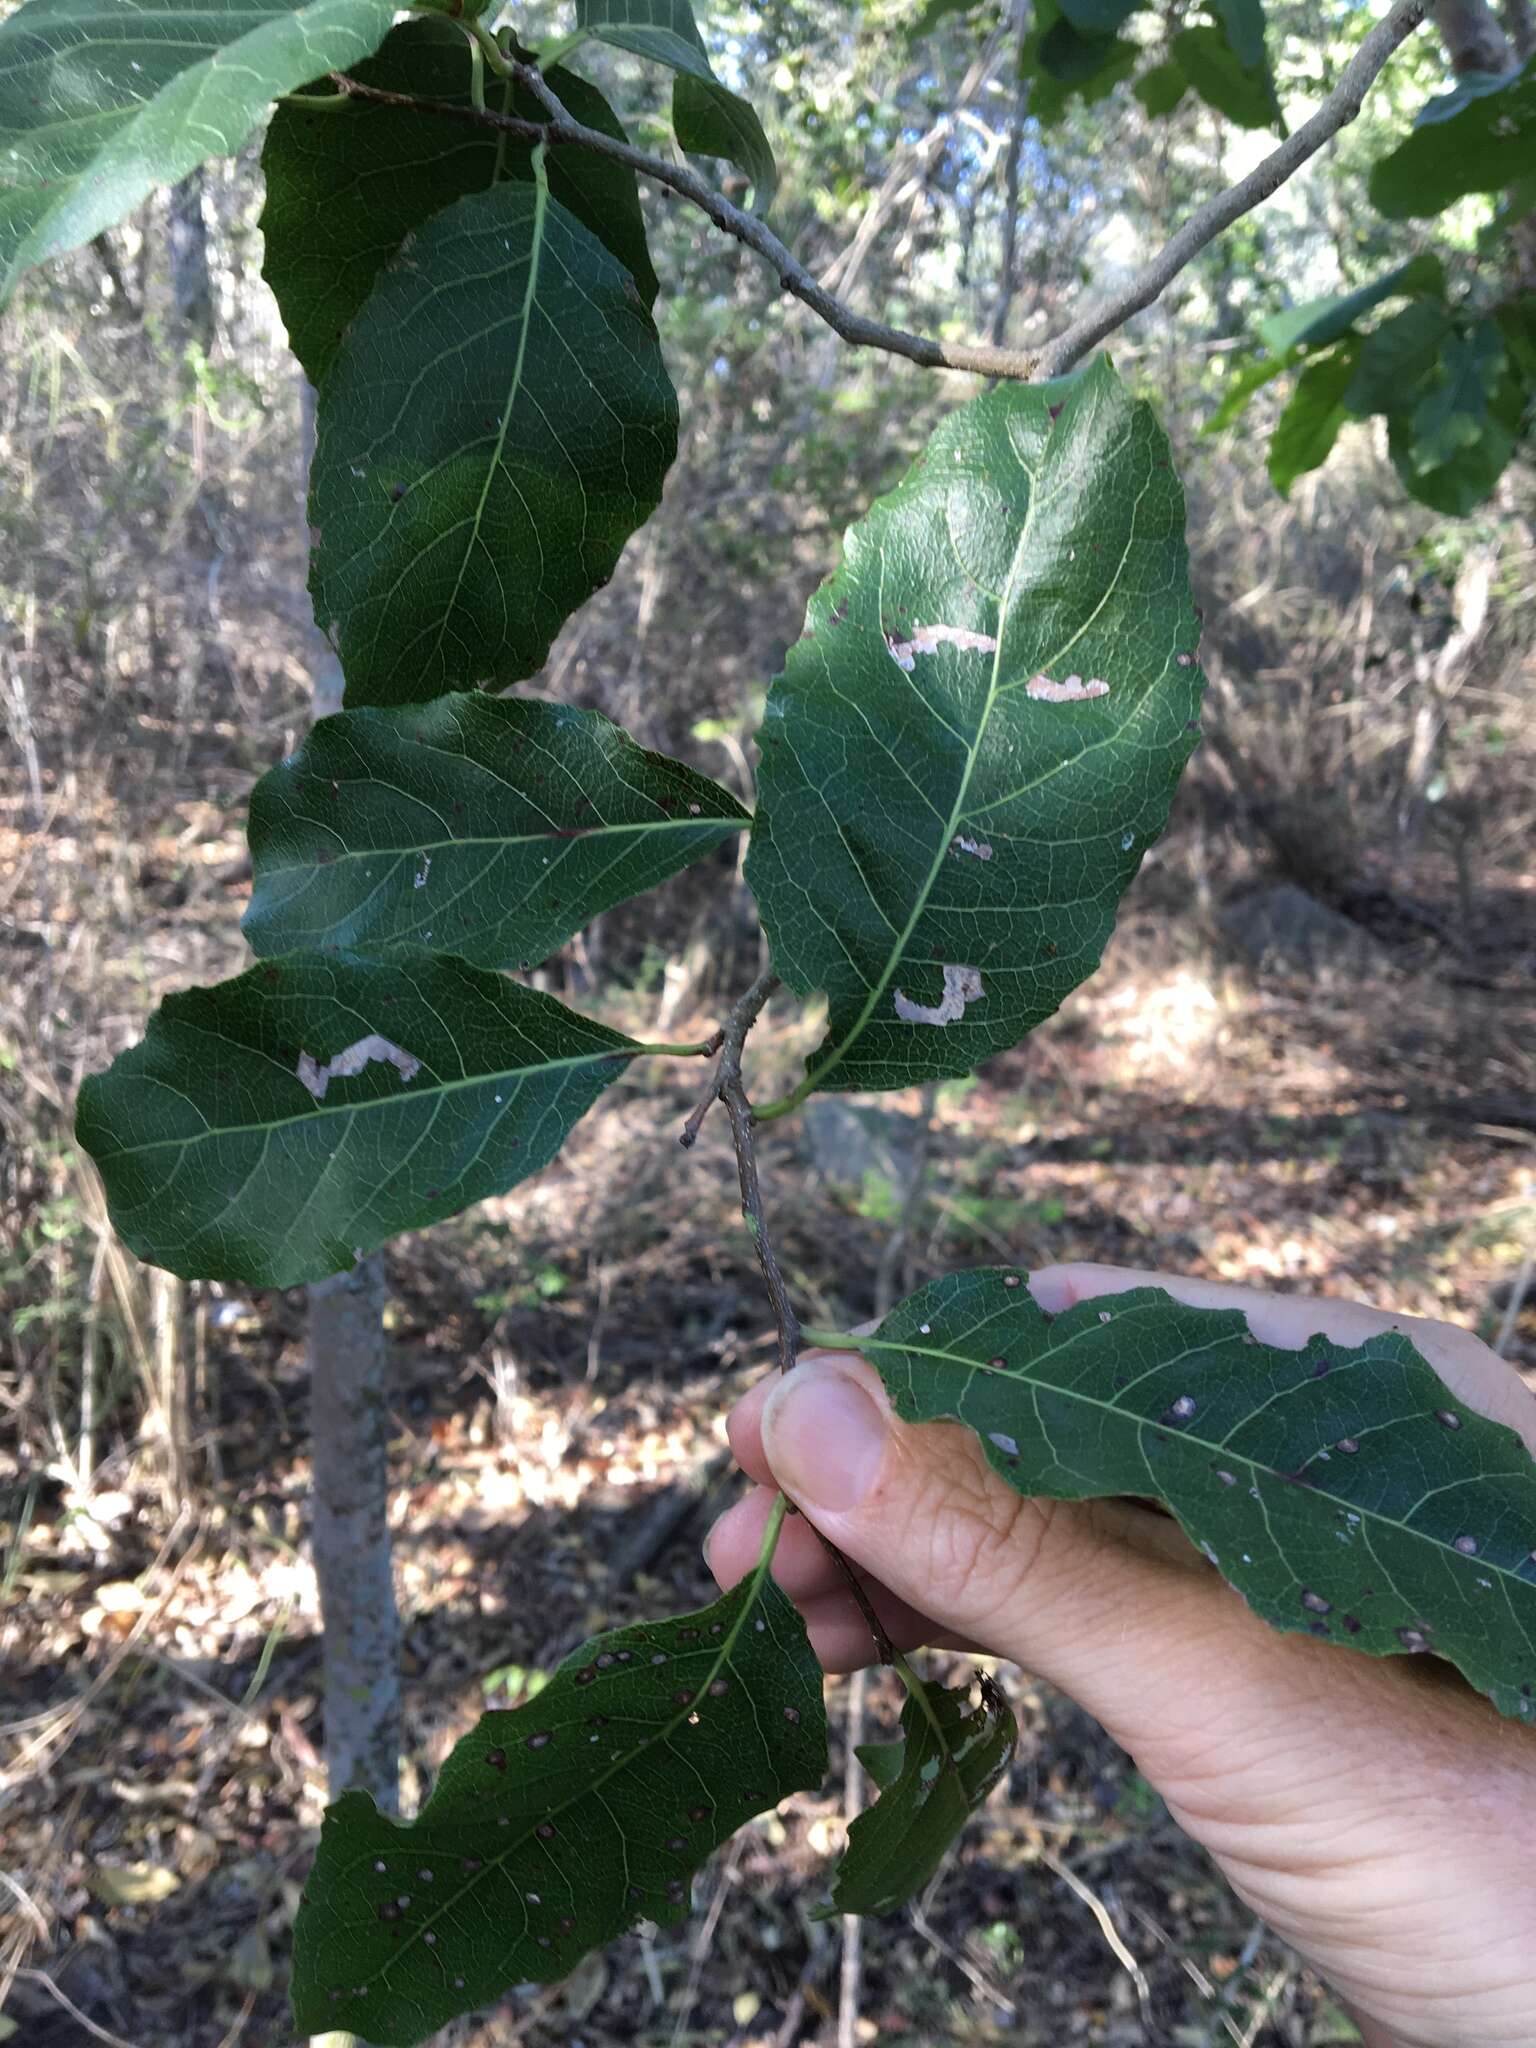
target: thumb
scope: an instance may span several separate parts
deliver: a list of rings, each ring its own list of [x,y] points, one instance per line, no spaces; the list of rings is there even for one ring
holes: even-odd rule
[[[774,1385],[761,1413],[762,1451],[777,1483],[809,1520],[857,1565],[942,1629],[1006,1656],[1070,1693],[1150,1768],[1153,1760],[1174,1773],[1198,1755],[1221,1699],[1280,1682],[1280,1666],[1300,1652],[1303,1666],[1282,1689],[1314,1685],[1311,1657],[1326,1650],[1302,1639],[1279,1637],[1257,1620],[1166,1517],[1122,1501],[1062,1502],[1021,1497],[992,1469],[971,1429],[959,1424],[906,1424],[893,1414],[877,1371],[854,1353],[809,1355]]]

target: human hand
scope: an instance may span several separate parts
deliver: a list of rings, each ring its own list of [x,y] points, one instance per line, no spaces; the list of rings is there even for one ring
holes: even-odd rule
[[[707,1560],[724,1588],[754,1564],[771,1498],[779,1487],[855,1565],[896,1647],[978,1647],[1016,1661],[1066,1691],[1101,1721],[1256,1912],[1321,1969],[1356,2011],[1369,2048],[1536,2048],[1536,1732],[1508,1721],[1432,1658],[1372,1659],[1261,1623],[1168,1518],[1131,1502],[1024,1500],[990,1468],[972,1431],[960,1425],[904,1425],[893,1416],[876,1371],[854,1353],[817,1352],[752,1389],[730,1417],[732,1450],[757,1487],[710,1531]],[[1349,1345],[1389,1327],[1404,1331],[1459,1400],[1517,1429],[1536,1456],[1536,1403],[1506,1364],[1463,1329],[1359,1306],[1086,1265],[1043,1269],[1029,1283],[1039,1305],[1054,1315],[1080,1300],[1152,1284],[1193,1305],[1244,1309],[1260,1343],[1300,1348],[1315,1332]],[[874,1659],[868,1628],[813,1529],[792,1518],[779,1539],[773,1573],[804,1612],[812,1642],[827,1670],[848,1671]]]

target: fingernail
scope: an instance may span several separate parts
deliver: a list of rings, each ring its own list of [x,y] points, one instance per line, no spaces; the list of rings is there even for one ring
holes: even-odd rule
[[[806,1505],[839,1512],[858,1506],[873,1486],[882,1460],[886,1435],[886,1418],[874,1400],[853,1377],[831,1364],[807,1359],[790,1372],[771,1395],[763,1414],[763,1445],[776,1477],[789,1496]]]

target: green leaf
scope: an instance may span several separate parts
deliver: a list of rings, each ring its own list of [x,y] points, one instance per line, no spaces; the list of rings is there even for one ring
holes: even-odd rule
[[[1265,18],[1262,0],[1211,0],[1211,8],[1222,28],[1229,46],[1239,65],[1247,72],[1267,71]]]
[[[639,1049],[632,1040],[504,977],[410,948],[379,959],[301,954],[280,957],[223,983],[170,996],[151,1020],[145,1036],[81,1089],[75,1134],[101,1170],[113,1223],[137,1256],[186,1276],[286,1287],[341,1270],[400,1231],[425,1225],[517,1184],[553,1159],[569,1130]]]
[[[1222,431],[1241,415],[1258,391],[1293,367],[1289,353],[1275,356],[1258,356],[1233,364],[1229,370],[1220,403],[1201,431],[1205,434],[1213,434]]]
[[[894,1785],[899,1779],[906,1750],[906,1743],[903,1736],[893,1740],[858,1745],[855,1752],[860,1762],[877,1789],[883,1791]]]
[[[1383,322],[1360,343],[1356,371],[1342,399],[1348,413],[1357,418],[1401,411],[1437,363],[1442,346],[1452,331],[1452,317],[1444,306],[1427,299],[1418,299]]]
[[[1359,345],[1347,340],[1329,353],[1313,357],[1301,374],[1271,437],[1267,460],[1271,481],[1286,496],[1298,476],[1325,463],[1348,416],[1343,397],[1354,375]]]
[[[1316,1336],[1300,1351],[1258,1345],[1240,1311],[1188,1308],[1155,1288],[1084,1301],[1054,1319],[1038,1309],[1017,1271],[983,1270],[944,1277],[901,1303],[872,1336],[850,1339],[879,1369],[899,1415],[912,1422],[959,1419],[977,1432],[990,1463],[1021,1495],[1077,1500],[1125,1494],[1162,1503],[1264,1621],[1381,1656],[1428,1650],[1450,1661],[1505,1714],[1536,1722],[1536,1463],[1515,1432],[1476,1413],[1451,1395],[1404,1335],[1390,1330],[1350,1349]]]
[[[822,1918],[837,1913],[879,1914],[895,1910],[926,1887],[965,1823],[1007,1773],[1018,1737],[1014,1716],[1000,1689],[986,1673],[975,1674],[976,1704],[971,1703],[971,1683],[954,1690],[904,1675],[911,1695],[902,1715],[902,1742],[864,1747],[857,1752],[880,1789],[878,1799],[851,1823],[846,1849],[834,1872],[830,1904]],[[870,1751],[879,1751],[878,1768],[870,1763]]]
[[[261,779],[253,795],[250,824],[255,889],[242,929],[257,955],[331,946],[367,953],[399,942],[431,943],[485,967],[533,966],[610,905],[643,892],[703,856],[750,821],[726,790],[680,763],[641,748],[601,714],[531,699],[448,695],[421,707],[347,712],[317,724],[297,754]]]
[[[274,292],[295,352],[312,382],[320,383],[344,330],[359,312],[379,272],[413,230],[455,200],[506,179],[532,182],[531,143],[407,109],[357,102],[322,116],[286,105],[275,109],[262,153],[266,198],[260,223],[267,247],[263,271]],[[548,164],[549,191],[628,268],[648,306],[655,300],[657,281],[649,259],[636,179],[628,168],[586,151],[553,151]],[[462,31],[441,17],[412,20],[393,29],[377,55],[351,73],[363,84],[465,107],[471,104],[471,47]],[[582,122],[623,140],[624,131],[599,91],[557,66],[548,82]],[[490,81],[486,104],[522,118],[542,119],[539,104],[511,82]]]
[[[770,692],[760,735],[759,805],[748,866],[781,977],[800,995],[827,991],[830,1027],[801,1088],[878,1089],[964,1074],[1047,1018],[1098,963],[1121,894],[1165,822],[1178,776],[1192,749],[1203,680],[1195,659],[1198,630],[1188,587],[1183,498],[1160,427],[1101,358],[1063,394],[1013,384],[988,392],[946,419],[905,481],[848,534],[844,564],[811,602],[805,633]]]
[[[1196,92],[1211,107],[1238,126],[1258,129],[1283,127],[1283,118],[1267,63],[1253,69],[1245,67],[1234,52],[1224,29],[1208,23],[1181,30],[1171,40],[1172,55]]]
[[[1418,468],[1433,468],[1453,461],[1459,452],[1482,441],[1494,392],[1502,378],[1506,359],[1498,328],[1492,320],[1483,320],[1466,333],[1448,337],[1435,378],[1412,412],[1415,463]]]
[[[1523,428],[1529,398],[1523,384],[1507,372],[1493,389],[1477,438],[1459,447],[1449,459],[1438,462],[1419,440],[1414,418],[1400,412],[1387,416],[1389,452],[1401,480],[1413,498],[1452,518],[1468,515],[1487,499],[1508,464]]]
[[[1266,346],[1279,356],[1298,346],[1322,348],[1343,336],[1363,314],[1392,297],[1422,294],[1443,300],[1445,288],[1444,266],[1437,256],[1427,253],[1415,256],[1383,276],[1348,293],[1326,297],[1286,308],[1261,322],[1258,331]]]
[[[1052,25],[1039,44],[1039,62],[1046,73],[1065,86],[1081,88],[1093,83],[1107,89],[1129,73],[1140,55],[1136,45],[1122,38],[1085,34],[1080,31],[1065,17]]]
[[[589,1950],[643,1919],[670,1927],[688,1914],[691,1876],[737,1828],[793,1791],[818,1787],[827,1765],[821,1673],[797,1612],[762,1565],[722,1599],[693,1615],[616,1630],[578,1649],[534,1700],[514,1712],[491,1712],[453,1749],[420,1816],[404,1826],[381,1815],[366,1794],[350,1791],[328,1811],[295,1929],[294,2012],[301,2033],[344,2028],[386,2048],[418,2042],[459,2014],[490,2004],[515,1983],[559,1980]]]
[[[1158,64],[1142,74],[1132,90],[1151,118],[1161,118],[1172,112],[1183,99],[1188,89],[1188,80],[1177,64],[1170,60]]]
[[[1103,38],[1114,34],[1132,14],[1145,4],[1145,0],[1060,0],[1060,11],[1067,22],[1084,36]]]
[[[748,103],[721,83],[712,67],[688,0],[575,0],[578,32],[668,67],[677,74],[673,100],[673,122],[679,144],[690,153],[724,157],[745,172],[752,183],[754,210],[765,213],[777,188],[777,167],[759,118]]]
[[[1055,0],[1035,0],[1029,33],[1019,49],[1019,74],[1029,82],[1029,113],[1044,129],[1058,120],[1075,98],[1089,105],[1103,99],[1134,70],[1141,54],[1138,46],[1124,37],[1083,35],[1066,19]]]
[[[1422,109],[1409,136],[1373,168],[1368,186],[1371,203],[1390,218],[1425,217],[1439,212],[1467,194],[1499,191],[1536,172],[1536,62],[1533,58],[1519,73],[1503,76],[1466,74],[1452,92],[1433,99]]]
[[[155,187],[177,181],[207,158],[237,152],[273,98],[330,69],[347,67],[376,49],[391,24],[394,0],[225,0],[216,9],[193,0],[26,0],[0,26],[0,306],[24,269],[89,240],[133,210]]]
[[[320,625],[331,633],[344,666],[347,704],[417,701],[477,683],[505,684],[536,672],[563,620],[610,576],[626,539],[654,510],[676,447],[677,407],[652,320],[627,270],[541,185],[506,183],[459,200],[424,223],[386,267],[336,353],[320,392],[310,511],[315,532],[310,581]]]

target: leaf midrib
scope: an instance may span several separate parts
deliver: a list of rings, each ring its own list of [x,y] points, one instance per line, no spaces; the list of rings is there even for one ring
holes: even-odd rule
[[[542,143],[531,152],[534,187],[534,209],[528,262],[529,266],[520,315],[520,331],[509,391],[504,404],[493,449],[450,596],[443,605],[432,658],[440,661],[449,621],[455,614],[471,556],[478,543],[486,506],[495,479],[500,471],[513,411],[522,389],[526,354],[537,297],[537,289],[545,240],[545,223],[550,194]]]
[[[1138,1415],[1112,1401],[1038,1378],[1038,1369],[1090,1332],[1082,1331],[1061,1343],[1048,1346],[1029,1361],[1029,1369],[995,1369],[987,1362],[933,1346],[882,1339],[874,1335],[847,1339],[862,1352],[876,1350],[914,1355],[962,1369],[972,1376],[982,1374],[1081,1404],[1141,1430],[1157,1428],[1156,1422]],[[1417,1528],[1337,1494],[1321,1483],[1309,1480],[1308,1491],[1373,1524],[1428,1543],[1437,1554],[1456,1555],[1450,1545]],[[1229,1443],[1209,1438],[1181,1424],[1168,1434],[1175,1439],[1242,1466],[1255,1477],[1275,1477],[1274,1469],[1251,1454],[1235,1451]],[[1529,1593],[1533,1584],[1511,1569],[1479,1555],[1478,1568],[1494,1572]],[[1161,1371],[1166,1365],[1198,1357],[1200,1353],[1230,1341],[1230,1331],[1213,1339],[1209,1345],[1182,1350],[1177,1360],[1160,1359],[1152,1370]],[[1164,1303],[1155,1303],[1143,1308],[1116,1311],[1117,1322],[1137,1316],[1159,1316],[1167,1311]],[[1352,1365],[1381,1362],[1368,1354],[1348,1362]],[[957,1396],[955,1419],[974,1427],[960,1409]],[[1375,1428],[1405,1417],[1391,1417],[1372,1421]],[[1055,1456],[1055,1448],[1042,1429],[1041,1440]],[[1294,1391],[1295,1387],[1278,1390],[1282,1394]],[[1308,1383],[1297,1381],[1296,1388]]]
[[[213,1141],[257,1133],[270,1134],[297,1124],[307,1125],[330,1115],[360,1116],[385,1108],[398,1109],[406,1099],[403,1091],[362,1102],[327,1102],[316,1099],[312,1109],[292,1115],[237,1125],[220,1123],[190,1136],[167,1137],[98,1154],[101,1158],[124,1159],[166,1148],[186,1149]],[[522,1080],[620,1057],[626,1060],[636,1056],[641,1049],[628,1040],[600,1051],[544,1061],[536,1065],[466,1076],[455,1080],[434,1082],[428,1089],[419,1089],[409,1098],[412,1105],[437,1100],[467,1088]],[[285,1078],[302,1087],[295,1074],[285,1067],[278,1067]],[[241,1051],[259,1050],[242,1045]]]
[[[706,816],[584,827],[551,827],[532,833],[451,836],[440,840],[418,839],[403,844],[346,850],[327,862],[263,863],[262,874],[268,876],[323,873],[363,860],[406,858],[458,848],[505,847],[545,844],[552,840],[568,844],[581,840],[626,834],[713,829],[747,830],[752,819],[718,813]],[[335,830],[318,821],[325,830]]]

